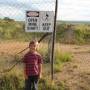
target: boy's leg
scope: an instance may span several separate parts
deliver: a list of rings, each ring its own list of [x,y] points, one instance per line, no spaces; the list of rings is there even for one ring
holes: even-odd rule
[[[31,82],[30,78],[29,78],[25,80],[25,90],[31,90]]]
[[[38,90],[38,76],[33,76],[32,80],[33,86],[32,90]]]

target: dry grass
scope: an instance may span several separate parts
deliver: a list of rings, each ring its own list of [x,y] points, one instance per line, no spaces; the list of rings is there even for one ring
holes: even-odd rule
[[[57,49],[59,53],[61,52],[65,53],[63,52],[68,52],[73,54],[74,55],[73,60],[73,61],[66,63],[64,65],[60,73],[56,73],[55,75],[55,79],[57,82],[62,81],[70,88],[67,90],[89,90],[90,88],[89,89],[90,81],[89,83],[90,79],[90,51],[89,53],[90,49],[90,46],[88,45],[78,46],[80,45],[68,45],[60,44],[56,44],[56,51]],[[7,63],[7,68],[8,66],[8,62],[10,66],[13,62],[9,61],[13,59],[13,55],[14,55],[20,51],[27,47],[29,42],[15,42],[11,41],[13,42],[1,42],[0,45],[0,58],[3,58],[1,59],[0,60],[0,68],[6,66]],[[19,65],[13,69],[14,70],[9,73],[12,73],[14,76],[16,73],[16,76],[23,76],[23,69],[21,65]],[[39,49],[40,53],[47,52],[47,44],[45,43],[41,43],[39,47],[40,47]],[[47,69],[45,69],[45,73],[47,71],[47,78],[50,72],[50,68],[48,72],[47,70],[49,65],[45,65],[46,68],[47,66]],[[9,63],[11,62],[11,64]],[[6,61],[6,64],[5,63]]]

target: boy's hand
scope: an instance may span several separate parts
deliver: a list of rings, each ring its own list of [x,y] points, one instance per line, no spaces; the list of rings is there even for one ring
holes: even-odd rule
[[[28,79],[28,77],[29,76],[25,75],[25,79]]]
[[[25,79],[28,79],[28,75],[27,77],[26,72],[24,69],[24,75]]]
[[[42,78],[42,74],[40,74],[39,76],[40,80]]]

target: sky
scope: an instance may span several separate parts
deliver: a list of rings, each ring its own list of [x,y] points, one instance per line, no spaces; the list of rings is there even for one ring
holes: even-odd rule
[[[43,11],[54,11],[55,7],[55,0],[0,0],[0,18],[7,17],[17,20],[25,20],[25,14],[26,10],[35,10],[40,11],[38,10]],[[57,18],[58,20],[71,21],[90,21],[90,0],[58,0],[58,11]]]

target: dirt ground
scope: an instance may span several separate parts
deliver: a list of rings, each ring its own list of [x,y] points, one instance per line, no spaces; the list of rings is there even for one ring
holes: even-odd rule
[[[83,46],[77,45],[71,45],[61,44],[57,44],[56,48],[57,46],[58,50],[59,48],[61,52],[69,52],[73,54],[73,58],[71,62],[65,63],[63,67],[61,72],[56,74],[55,73],[54,79],[55,77],[55,80],[59,81],[63,81],[68,88],[69,86],[69,90],[90,90],[90,45],[81,45]],[[10,43],[7,44],[7,42],[5,43],[0,43],[0,55],[2,56],[4,54],[14,54],[20,51],[29,45],[27,44],[29,43],[22,43],[18,42]]]
[[[60,50],[63,52],[71,52],[73,55],[73,60],[71,62],[65,63],[61,72],[57,74],[55,74],[55,78],[58,82],[58,79],[60,82],[60,80],[64,82],[67,87],[69,87],[69,90],[90,90],[90,45],[76,46],[78,45],[60,45]]]

